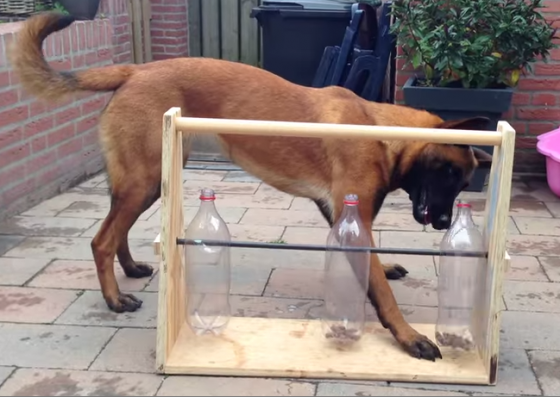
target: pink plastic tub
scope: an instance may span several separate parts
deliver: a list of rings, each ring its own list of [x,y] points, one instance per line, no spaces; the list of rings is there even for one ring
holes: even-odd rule
[[[546,168],[548,185],[552,192],[560,198],[560,128],[558,128],[549,132],[542,134],[537,137],[537,150],[546,157]]]

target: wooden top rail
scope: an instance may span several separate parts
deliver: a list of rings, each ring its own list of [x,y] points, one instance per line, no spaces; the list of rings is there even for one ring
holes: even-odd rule
[[[425,128],[418,128],[387,126],[373,126],[338,124],[301,122],[265,121],[203,118],[177,117],[175,120],[176,128],[184,132],[202,133],[274,136],[319,138],[349,137],[366,138],[381,140],[392,140],[425,141],[436,143],[500,146],[502,141],[502,133],[498,131],[485,131]]]

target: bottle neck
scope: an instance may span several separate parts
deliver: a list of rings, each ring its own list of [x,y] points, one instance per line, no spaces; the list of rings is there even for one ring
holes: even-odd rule
[[[475,227],[474,220],[473,222],[471,208],[467,206],[458,206],[457,210],[457,214],[456,223],[464,227]]]
[[[214,200],[205,200],[201,199],[200,202],[200,210],[209,211],[214,211],[215,209],[215,204]]]
[[[358,205],[356,204],[344,204],[344,206],[341,215],[341,219],[353,219],[357,217],[358,217]]]

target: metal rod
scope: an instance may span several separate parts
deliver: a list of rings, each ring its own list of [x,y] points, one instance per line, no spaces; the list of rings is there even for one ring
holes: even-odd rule
[[[319,251],[327,251],[327,245],[293,244],[267,243],[263,242],[244,242],[232,241],[228,242],[216,240],[203,240],[183,239],[177,238],[176,243],[179,245],[193,245],[198,246],[202,245],[211,246],[223,246],[245,248],[277,249],[284,250]],[[487,252],[465,251],[447,251],[424,249],[390,248],[368,247],[328,247],[328,251],[357,252],[363,252],[368,251],[372,253],[385,254],[398,254],[428,256],[450,256],[473,257],[487,257]]]

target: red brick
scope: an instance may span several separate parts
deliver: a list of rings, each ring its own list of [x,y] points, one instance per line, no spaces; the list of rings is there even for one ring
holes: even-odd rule
[[[83,68],[86,64],[85,56],[84,55],[75,54],[72,58],[72,68],[74,69],[78,69]]]
[[[28,105],[23,105],[4,111],[0,111],[0,127],[24,121],[29,117],[29,109]]]
[[[550,51],[550,55],[549,57],[551,60],[558,61],[560,60],[560,49],[551,49]]]
[[[30,159],[26,162],[27,170],[28,175],[31,175],[36,172],[41,171],[45,169],[49,166],[56,163],[57,155],[56,150],[49,150],[34,157]]]
[[[43,150],[47,147],[47,140],[46,136],[36,136],[38,137],[34,137],[31,141],[32,151],[33,153],[37,153]]]
[[[546,106],[554,106],[556,103],[556,95],[552,94],[544,93],[535,93],[533,97],[532,103],[533,105]]]
[[[85,61],[87,66],[91,66],[96,64],[98,62],[97,55],[97,51],[92,51],[94,52],[89,52],[86,54],[85,55]]]
[[[80,135],[85,132],[92,129],[93,128],[97,127],[98,120],[99,116],[97,115],[92,115],[94,116],[87,117],[79,121],[76,125],[76,135]]]
[[[10,106],[16,104],[18,101],[18,89],[10,89],[10,90],[2,92],[0,92],[0,108],[2,108]]]
[[[534,149],[537,141],[535,137],[517,137],[516,140],[516,149]]]
[[[48,134],[47,139],[48,146],[51,147],[60,143],[74,136],[75,134],[75,126],[76,125],[72,124],[58,129]]]
[[[79,22],[77,23],[78,33],[78,47],[80,51],[82,51],[86,49],[86,34],[85,23],[83,22]]]
[[[56,125],[61,125],[74,121],[79,117],[80,117],[80,110],[78,106],[74,106],[70,108],[62,111],[55,114],[55,121]]]
[[[82,149],[83,143],[82,137],[76,137],[69,141],[64,143],[58,147],[57,152],[58,158],[60,159],[65,157],[69,155],[77,153]]]
[[[66,58],[68,59],[62,59],[50,62],[51,67],[55,70],[58,71],[68,71],[72,70],[72,62],[70,58]]]
[[[15,185],[3,192],[2,196],[5,203],[10,203],[16,200],[24,197],[30,194],[34,190],[35,186],[35,179],[31,178],[32,179],[27,179]]]
[[[526,134],[527,132],[527,123],[525,122],[519,122],[514,121],[510,122],[510,124],[515,131],[517,136]]]
[[[112,59],[113,55],[110,49],[101,49],[97,51],[97,58],[98,62],[103,62],[108,61]]]
[[[9,73],[10,77],[10,84],[13,85],[18,85],[20,82],[19,78],[15,71],[11,70]]]
[[[61,32],[62,34],[62,48],[63,54],[68,55],[71,51],[71,45],[70,30],[65,30]]]
[[[51,115],[49,115],[28,123],[24,127],[24,135],[26,139],[35,136],[53,128],[54,126],[54,117]]]
[[[520,79],[518,88],[521,90],[530,91],[543,91],[541,90],[550,91],[556,91],[560,90],[560,79],[556,79],[550,78],[546,79],[542,78],[541,79],[537,78],[532,78],[528,78]]]
[[[512,102],[513,105],[527,105],[530,103],[531,99],[531,94],[519,92],[515,92],[513,95]]]
[[[24,180],[26,173],[26,166],[23,164],[19,164],[13,167],[0,169],[0,187],[5,187],[19,180]]]
[[[106,101],[104,96],[98,96],[98,97],[88,100],[81,105],[81,115],[83,116],[87,116],[91,114],[92,113],[101,111],[105,106],[106,102]]]
[[[186,15],[186,6],[176,5],[152,5],[151,10],[154,15],[160,13],[185,13]]]
[[[526,108],[522,107],[517,109],[517,117],[520,119],[529,120],[552,121],[560,121],[560,109],[536,108]]]
[[[0,168],[1,168],[9,164],[12,164],[17,162],[28,156],[30,153],[30,146],[28,142],[24,142],[11,147],[7,148],[0,149]]]
[[[544,63],[536,63],[533,68],[535,75],[551,75],[556,76],[560,75],[560,64]]]
[[[30,118],[33,118],[46,112],[47,112],[47,105],[44,101],[34,100],[30,105]]]
[[[501,118],[505,120],[512,120],[514,117],[514,107],[510,107],[506,112],[502,113]]]
[[[10,85],[10,72],[8,71],[2,71],[4,72],[0,72],[0,85],[1,87],[5,87]]]
[[[21,126],[17,126],[13,127],[9,127],[5,129],[0,130],[0,148],[6,147],[15,143],[22,140],[23,135]]]
[[[528,125],[528,133],[529,133],[533,135],[539,135],[550,131],[556,128],[557,123],[543,122],[529,122]]]

